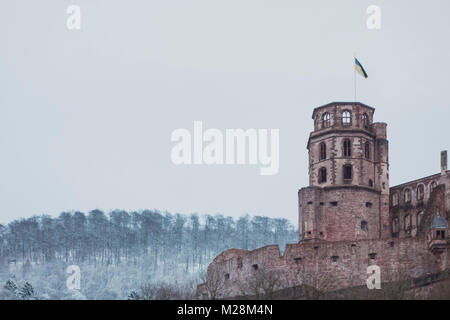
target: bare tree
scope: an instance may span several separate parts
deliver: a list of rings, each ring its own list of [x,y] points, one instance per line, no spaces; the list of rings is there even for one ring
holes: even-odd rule
[[[308,270],[304,267],[300,268],[296,273],[296,276],[302,288],[302,297],[308,300],[318,300],[323,299],[327,296],[327,292],[333,290],[335,283],[336,279],[334,275],[325,268],[318,268],[321,266],[317,266],[316,270]]]
[[[134,291],[127,297],[131,300],[190,300],[194,299],[195,294],[195,290],[193,286],[193,281],[186,284],[158,282],[160,283],[148,283],[141,286],[138,292]]]
[[[254,270],[250,276],[246,280],[239,283],[239,288],[243,296],[251,297],[257,299],[262,299],[267,300],[274,299],[279,296],[279,292],[283,289],[288,288],[292,285],[289,281],[289,279],[282,270],[270,270],[265,267],[261,267],[257,270]]]
[[[211,268],[210,268],[207,273],[204,274],[201,278],[208,297],[208,299],[213,300],[219,299],[223,294],[222,292],[224,288],[224,278],[223,280],[222,275],[217,269]]]

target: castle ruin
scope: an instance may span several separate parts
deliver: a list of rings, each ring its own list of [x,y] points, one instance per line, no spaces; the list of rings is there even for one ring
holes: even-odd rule
[[[344,102],[334,102],[314,109],[313,114],[314,126],[307,143],[309,155],[309,186],[299,190],[299,243],[288,244],[282,255],[278,245],[271,245],[251,251],[239,249],[231,249],[223,252],[208,266],[207,281],[197,287],[197,296],[201,299],[211,298],[211,292],[215,290],[215,298],[230,298],[254,294],[256,274],[264,273],[268,282],[268,274],[278,274],[278,280],[271,285],[278,290],[306,285],[320,291],[332,292],[348,288],[365,286],[368,277],[367,267],[373,265],[380,266],[382,283],[389,283],[403,279],[412,279],[414,283],[428,283],[426,279],[450,270],[450,239],[448,227],[450,216],[450,172],[447,168],[447,151],[441,152],[441,169],[439,173],[392,187],[389,186],[389,170],[388,143],[386,130],[387,124],[373,121],[375,109],[362,103]]]

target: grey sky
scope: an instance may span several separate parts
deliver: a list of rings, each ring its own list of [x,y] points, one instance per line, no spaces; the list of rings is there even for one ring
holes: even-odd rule
[[[358,100],[376,108],[375,121],[388,122],[388,137],[390,141],[390,176],[392,185],[439,172],[439,151],[450,148],[449,135],[450,100],[448,96],[450,67],[449,53],[450,3],[446,0],[420,1],[365,1],[157,0],[106,0],[38,1],[6,0],[0,3],[0,224],[13,219],[45,213],[56,215],[64,210],[123,209],[132,210],[152,208],[174,212],[222,213],[233,216],[249,213],[288,218],[295,223],[297,216],[297,189],[308,184],[306,142],[312,127],[312,108],[329,102],[353,100],[353,51],[369,73],[369,79],[358,78]],[[194,120],[202,120],[205,128],[280,128],[280,170],[277,176],[260,176],[258,166],[174,166],[170,160],[171,132],[178,128],[192,129]],[[68,4],[79,4],[82,11],[82,30],[70,32],[66,27]],[[382,12],[382,30],[368,30],[366,9],[371,4],[380,5]]]

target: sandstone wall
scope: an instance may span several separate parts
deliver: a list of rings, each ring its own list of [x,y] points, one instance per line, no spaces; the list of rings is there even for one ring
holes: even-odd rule
[[[221,298],[252,294],[252,279],[255,279],[255,275],[264,274],[268,277],[279,277],[279,285],[284,288],[298,286],[304,284],[310,285],[324,291],[332,291],[347,287],[365,285],[367,277],[367,267],[371,265],[378,265],[381,269],[381,276],[382,282],[388,282],[407,277],[417,277],[438,272],[440,267],[434,255],[429,252],[425,240],[416,238],[408,238],[404,239],[380,240],[361,240],[357,242],[348,241],[292,244],[287,246],[284,255],[281,255],[277,245],[268,246],[252,251],[238,250],[232,250],[231,254],[223,253],[212,262],[207,272],[221,280]],[[448,257],[448,251],[444,254]]]

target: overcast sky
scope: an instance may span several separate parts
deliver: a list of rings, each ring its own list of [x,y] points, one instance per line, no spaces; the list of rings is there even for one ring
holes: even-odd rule
[[[450,4],[448,0],[418,1],[386,1],[202,0],[103,0],[41,1],[5,0],[0,2],[0,223],[44,213],[54,215],[70,210],[115,209],[137,210],[147,208],[186,213],[221,213],[236,217],[245,213],[287,218],[297,223],[297,190],[308,184],[307,138],[312,128],[312,109],[328,102],[353,100],[353,51],[369,75],[369,79],[358,78],[358,100],[376,108],[375,121],[387,122],[390,145],[390,186],[439,172],[439,152],[450,148],[449,129],[450,108],[449,85],[450,63],[449,54]],[[260,176],[258,166],[174,166],[169,155],[174,144],[170,139],[172,131],[178,128],[193,129],[193,120],[202,120],[205,128],[280,128],[280,168],[278,176]],[[81,30],[68,30],[66,9],[72,3],[81,7]],[[381,30],[368,30],[366,8],[373,3],[381,8]]]

